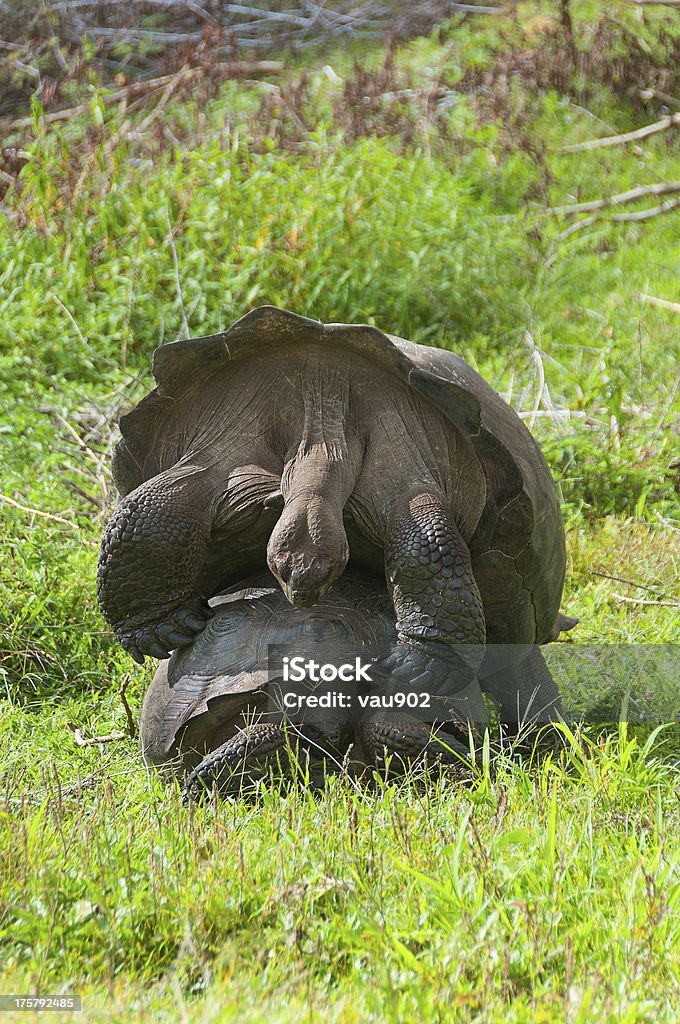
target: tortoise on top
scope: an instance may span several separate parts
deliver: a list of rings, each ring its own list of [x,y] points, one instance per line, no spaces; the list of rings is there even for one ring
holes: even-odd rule
[[[559,613],[565,566],[564,532],[552,478],[539,448],[517,415],[460,357],[384,334],[373,327],[320,323],[270,306],[249,312],[223,334],[167,345],[154,352],[153,373],[159,385],[121,422],[122,437],[114,456],[114,478],[123,498],[107,527],[100,554],[98,588],[101,605],[120,642],[139,661],[146,653],[159,657],[190,641],[210,617],[207,598],[267,564],[292,604],[309,608],[330,588],[348,563],[385,575],[396,618],[397,636],[380,663],[385,674],[436,691],[458,692],[480,671],[486,644],[518,644],[502,669],[486,659],[484,685],[500,699],[505,720],[522,718],[530,702],[545,720],[559,711],[559,695],[536,647],[572,623]]]

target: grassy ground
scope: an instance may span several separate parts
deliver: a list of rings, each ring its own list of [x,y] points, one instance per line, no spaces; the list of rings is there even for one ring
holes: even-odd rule
[[[88,1019],[287,1020],[674,1021],[680,1007],[680,963],[677,757],[648,731],[576,738],[565,762],[531,769],[507,764],[463,790],[407,782],[358,790],[340,779],[323,795],[266,791],[256,803],[182,810],[175,791],[141,772],[135,738],[82,747],[76,739],[128,731],[119,689],[129,675],[128,698],[136,714],[152,670],[140,670],[117,648],[96,609],[93,583],[99,537],[113,503],[108,464],[116,417],[148,389],[151,350],[159,343],[221,330],[251,305],[271,302],[326,320],[359,321],[462,353],[514,404],[542,441],[562,494],[570,558],[564,610],[581,617],[577,640],[597,644],[678,644],[680,527],[678,503],[680,315],[640,296],[680,302],[678,212],[618,223],[607,210],[569,234],[573,220],[547,209],[679,178],[677,131],[660,133],[639,144],[560,155],[560,146],[635,128],[664,116],[657,100],[640,100],[634,84],[680,95],[672,58],[680,39],[675,12],[620,4],[603,19],[594,4],[573,4],[574,65],[557,7],[522,5],[513,18],[459,20],[391,55],[367,48],[358,69],[345,51],[308,56],[277,85],[228,85],[127,111],[92,100],[87,115],[46,127],[36,106],[34,128],[6,136],[23,168],[0,209],[0,445],[2,508],[0,771],[0,933],[2,992],[82,992]],[[649,698],[649,718],[677,716],[677,687]],[[564,698],[577,710],[585,699],[575,682]],[[604,683],[586,696],[594,707],[609,695]]]

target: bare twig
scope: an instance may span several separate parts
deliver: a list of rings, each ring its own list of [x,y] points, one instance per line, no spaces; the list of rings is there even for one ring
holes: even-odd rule
[[[671,108],[680,110],[680,100],[664,92],[653,89],[640,89],[638,94],[641,99],[646,100],[656,99],[667,106]]]
[[[651,124],[630,132],[608,136],[601,138],[569,145],[560,148],[556,151],[561,154],[575,153],[600,148],[604,148],[623,144],[645,138],[653,134],[664,131],[672,127],[680,127],[680,113],[675,113]]]
[[[190,338],[190,331],[183,298],[180,279],[179,264],[174,239],[170,217],[169,209],[166,207],[166,213],[170,243],[173,259],[177,294],[179,298],[183,321],[183,327],[186,339]]]
[[[626,0],[626,2],[639,6],[665,6],[677,9],[680,5],[680,0]]]
[[[680,182],[661,182],[646,186],[640,186],[622,193],[610,197],[582,203],[568,204],[548,208],[545,212],[558,215],[573,216],[583,213],[588,213],[617,205],[624,205],[649,196],[657,196],[680,192]]]
[[[73,529],[79,530],[78,525],[60,516],[20,504],[13,499],[1,493],[0,494],[0,499],[10,505],[20,510],[30,514],[34,514],[40,517],[68,526]]]
[[[122,684],[119,691],[119,696],[123,705],[126,717],[129,737],[134,738],[137,734],[137,728],[130,708],[126,696],[126,691],[130,682],[130,676],[126,675],[123,680]]]
[[[122,740],[126,738],[125,732],[114,732],[105,736],[87,738],[83,736],[80,728],[74,729],[74,738],[77,745],[81,747],[85,747],[113,742]]]
[[[624,595],[614,592],[612,596],[620,601],[636,605],[640,605],[658,607],[665,607],[680,608],[680,602],[668,601],[659,601],[628,597]]]
[[[651,305],[666,309],[675,312],[680,313],[680,303],[674,302],[647,294],[641,293],[637,296],[641,301]]]
[[[144,132],[162,112],[173,93],[177,88],[189,70],[189,66],[185,64],[166,86],[159,101],[152,111],[139,125],[138,131]]]
[[[283,63],[279,61],[240,61],[217,63],[189,69],[184,73],[184,77],[190,79],[206,74],[215,74],[226,77],[251,77],[260,74],[277,74],[283,70]],[[176,73],[132,84],[109,93],[101,93],[98,98],[106,106],[148,94],[166,87],[176,78]],[[69,119],[90,110],[90,101],[42,115],[42,120],[47,124]],[[31,127],[34,121],[33,117],[24,117],[11,121],[10,128]]]
[[[629,579],[595,570],[590,570],[591,574],[606,579],[632,586],[638,589],[642,589],[657,596],[662,599],[670,601],[675,601],[670,595],[638,582],[629,580]]]
[[[657,206],[629,213],[612,214],[610,220],[617,222],[635,222],[647,220],[672,211],[680,206],[680,199],[671,199]]]
[[[611,214],[609,220],[618,223],[643,221],[672,211],[680,206],[680,199],[671,199],[657,206],[630,213]],[[562,242],[575,233],[595,223],[603,223],[602,219],[596,213],[570,225],[570,226],[558,235],[558,240]]]
[[[63,478],[66,485],[77,494],[85,500],[93,505],[101,511],[103,508],[103,503],[98,499],[84,490],[74,481],[68,478]]]

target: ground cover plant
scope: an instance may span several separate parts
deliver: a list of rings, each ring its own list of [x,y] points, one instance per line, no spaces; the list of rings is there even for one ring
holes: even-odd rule
[[[484,759],[473,785],[333,781],[324,795],[266,786],[255,801],[184,809],[174,789],[143,772],[133,731],[152,667],[137,668],[117,646],[96,609],[94,578],[99,537],[115,500],[108,465],[117,417],[151,386],[150,355],[156,344],[219,331],[251,306],[269,302],[326,320],[358,321],[461,353],[515,406],[541,440],[560,489],[570,557],[564,610],[581,618],[573,643],[662,645],[672,655],[678,645],[680,266],[678,127],[680,16],[670,5],[523,4],[499,16],[455,14],[427,36],[393,46],[371,42],[275,54],[283,69],[246,83],[178,72],[154,91],[110,101],[89,42],[82,41],[83,74],[65,98],[82,110],[58,121],[36,96],[4,120],[0,199],[0,623],[0,935],[2,992],[80,992],[87,1019],[286,1020],[674,1021],[680,1001],[677,736],[660,722],[678,717],[677,681],[667,674],[645,698],[643,725],[572,731],[565,757],[536,766]],[[570,709],[615,717],[628,681],[608,675],[600,682],[563,684]],[[643,137],[576,151],[567,148],[665,122]]]

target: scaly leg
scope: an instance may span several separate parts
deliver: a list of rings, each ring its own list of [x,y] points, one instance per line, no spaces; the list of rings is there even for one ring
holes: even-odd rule
[[[385,545],[386,576],[396,615],[398,642],[378,664],[397,681],[424,688],[444,696],[453,696],[472,684],[483,658],[486,631],[481,597],[473,576],[469,552],[450,514],[442,496],[417,488],[412,494],[400,497],[392,508],[388,517]]]
[[[385,546],[386,578],[396,613],[397,643],[376,663],[376,675],[382,692],[387,695],[394,689],[423,691],[432,695],[432,725],[413,715],[376,712],[360,725],[361,736],[371,759],[379,765],[387,752],[412,762],[425,756],[460,763],[461,756],[469,756],[466,725],[480,726],[486,723],[486,711],[476,675],[484,656],[485,624],[481,598],[472,574],[469,552],[441,495],[419,487],[397,499],[388,516]],[[461,722],[465,740],[458,741],[447,731],[453,721]],[[452,753],[435,737],[439,734]]]
[[[165,659],[171,649],[191,641],[212,614],[204,595],[197,593],[196,581],[206,552],[212,521],[211,497],[202,493],[204,477],[200,471],[185,469],[182,475],[172,471],[152,478],[128,494],[115,511],[103,538],[98,565],[98,595],[101,608],[123,647],[141,664],[145,654]]]
[[[308,724],[292,728],[276,723],[257,723],[245,727],[229,740],[208,754],[188,776],[182,795],[182,801],[187,804],[190,799],[204,796],[215,786],[221,795],[238,795],[255,781],[266,776],[272,768],[278,770],[286,777],[293,777],[297,760],[303,755],[314,761],[323,761],[326,754],[333,760],[342,755],[342,747],[350,744],[344,724],[330,725],[330,731]]]

